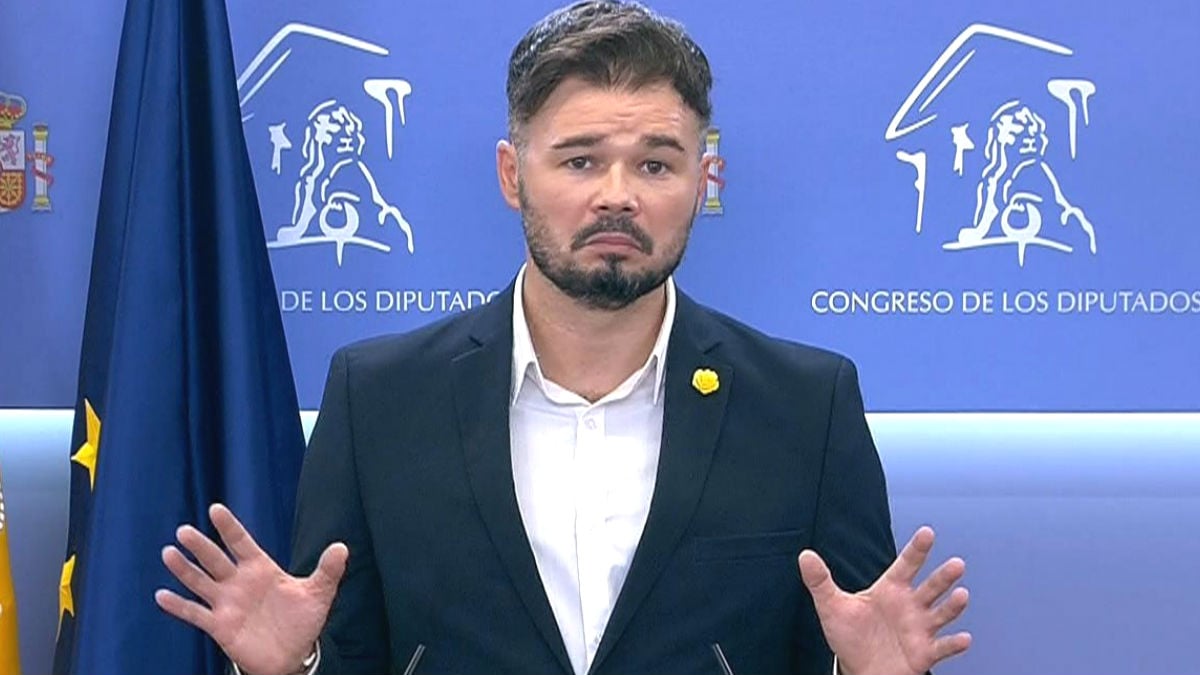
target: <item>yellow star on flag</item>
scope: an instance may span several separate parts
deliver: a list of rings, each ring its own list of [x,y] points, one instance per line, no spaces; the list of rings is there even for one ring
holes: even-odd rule
[[[71,458],[72,461],[86,468],[89,474],[90,487],[94,490],[95,474],[100,440],[101,422],[89,401],[84,399],[86,417],[87,439]]]
[[[71,555],[64,564],[62,568],[60,584],[60,606],[59,629],[60,633],[63,617],[67,614],[75,615],[72,589],[71,585],[76,561],[75,555]]]

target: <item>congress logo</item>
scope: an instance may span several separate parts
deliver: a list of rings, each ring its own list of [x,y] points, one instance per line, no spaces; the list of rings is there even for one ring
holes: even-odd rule
[[[1070,47],[1018,31],[985,24],[973,24],[956,36],[912,88],[885,128],[884,141],[897,144],[895,158],[915,171],[915,232],[934,229],[944,251],[961,252],[996,248],[1014,251],[1018,266],[1024,267],[1032,248],[1061,253],[1097,254],[1097,228],[1084,206],[1075,199],[1069,170],[1081,152],[1083,129],[1090,124],[1089,103],[1098,90],[1089,78],[1051,76],[1074,67]],[[948,194],[967,195],[955,209],[939,209],[935,222],[928,222],[928,201]],[[973,69],[979,76],[975,81],[967,80]]]
[[[414,90],[407,80],[397,77],[365,77],[363,73],[377,71],[389,52],[386,47],[335,31],[300,23],[289,23],[272,36],[239,75],[237,83],[247,141],[253,160],[259,148],[270,147],[268,179],[258,179],[269,249],[285,249],[303,246],[329,246],[340,268],[350,247],[388,253],[397,245],[411,253],[415,251],[413,227],[389,195],[391,168],[396,152],[398,126],[406,125],[405,100]],[[386,155],[368,150],[375,148],[381,133]]]
[[[49,191],[54,181],[50,170],[54,158],[48,153],[49,127],[41,122],[32,126],[32,147],[24,129],[19,126],[28,113],[27,101],[21,96],[0,91],[0,214],[16,211],[23,206],[29,196],[29,180],[32,176],[33,188],[31,207],[32,212],[51,212],[51,204]]]

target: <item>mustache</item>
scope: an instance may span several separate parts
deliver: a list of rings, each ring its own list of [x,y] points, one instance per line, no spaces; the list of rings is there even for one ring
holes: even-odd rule
[[[571,251],[577,251],[586,245],[587,240],[599,234],[608,233],[622,234],[631,237],[642,252],[648,255],[653,252],[653,241],[647,233],[641,228],[627,215],[619,216],[603,216],[581,230],[572,238]]]

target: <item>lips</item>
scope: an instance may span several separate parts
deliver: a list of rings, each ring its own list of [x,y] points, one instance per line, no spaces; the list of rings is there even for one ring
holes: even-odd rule
[[[586,245],[612,246],[615,247],[627,247],[632,249],[641,250],[638,242],[633,238],[627,235],[609,232],[595,235],[591,237],[586,241]]]
[[[652,240],[629,216],[604,216],[581,230],[572,238],[571,250],[578,251],[588,247],[607,249],[619,253],[623,250],[632,249],[648,255],[652,254],[654,247]]]

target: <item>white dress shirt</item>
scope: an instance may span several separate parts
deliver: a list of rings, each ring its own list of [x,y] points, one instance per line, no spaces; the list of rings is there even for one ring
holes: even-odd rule
[[[646,363],[615,389],[594,404],[543,377],[526,322],[522,294],[525,269],[517,277],[513,316],[513,370],[510,412],[511,450],[514,482],[520,513],[547,596],[576,675],[584,675],[590,668],[646,522],[658,467],[664,411],[662,389],[667,347],[675,312],[675,288],[672,280],[666,281],[667,306],[658,336]]]

